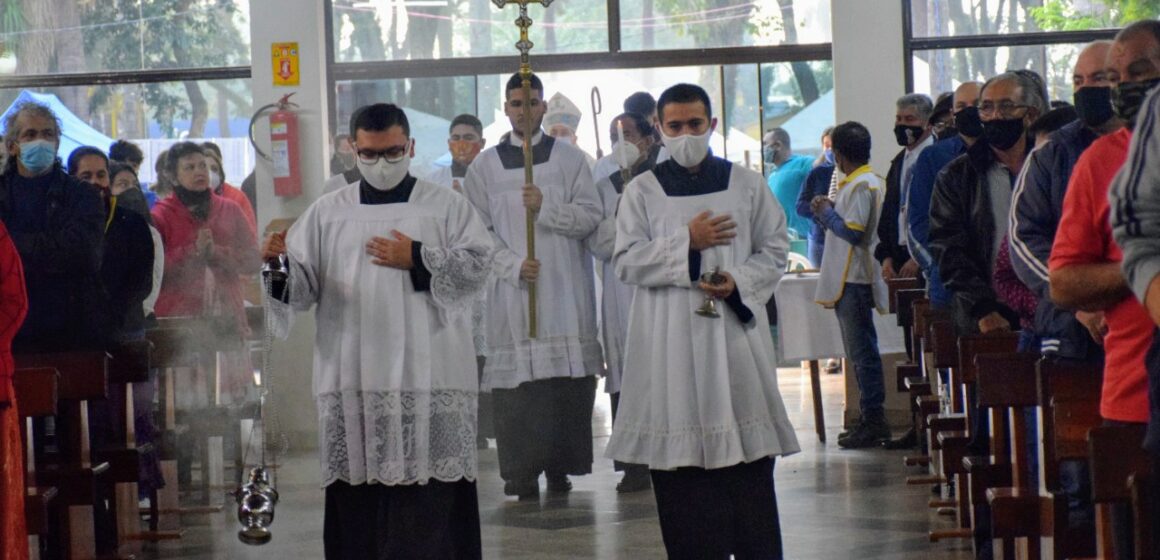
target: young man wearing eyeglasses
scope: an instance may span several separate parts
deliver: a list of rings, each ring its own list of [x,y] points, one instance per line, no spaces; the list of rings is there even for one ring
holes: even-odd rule
[[[408,173],[414,146],[405,112],[391,104],[375,104],[360,110],[352,126],[362,180],[316,200],[286,234],[273,234],[263,244],[263,258],[284,260],[289,276],[286,290],[271,289],[279,330],[285,332],[287,315],[316,306],[317,329],[313,385],[318,408],[323,481],[325,489],[324,547],[327,559],[430,558],[481,558],[477,493],[476,406],[478,383],[471,331],[471,305],[489,274],[491,243],[486,229],[466,198],[442,186],[416,179]]]

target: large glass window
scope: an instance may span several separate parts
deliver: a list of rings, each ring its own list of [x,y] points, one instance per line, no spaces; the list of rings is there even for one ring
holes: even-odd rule
[[[28,75],[159,69],[197,68],[248,65],[250,61],[249,19],[249,0],[99,0],[84,2],[73,0],[0,1],[0,75]]]
[[[606,154],[611,146],[610,121],[622,111],[623,100],[635,92],[646,91],[657,97],[668,86],[681,82],[698,83],[708,91],[719,126],[710,143],[714,153],[757,171],[762,171],[761,138],[771,127],[783,127],[792,135],[795,152],[814,156],[820,152],[819,138],[822,131],[834,122],[832,65],[827,61],[749,65],[713,66],[539,73],[549,98],[561,91],[583,112],[577,133],[578,146],[592,157],[598,156],[598,147]],[[471,113],[480,117],[488,145],[493,145],[512,128],[503,110],[505,74],[463,77],[339,82],[337,86],[338,133],[345,133],[351,113],[360,105],[387,100],[406,108],[417,149],[413,166],[419,176],[451,162],[446,146],[449,123],[459,113]],[[598,115],[593,113],[592,94],[594,86],[599,91],[601,111]]]
[[[935,50],[914,51],[913,55],[914,91],[935,95],[952,90],[965,81],[983,81],[1006,70],[1015,69],[1028,69],[1037,72],[1044,78],[1050,99],[1070,101],[1072,97],[1072,70],[1077,56],[1083,45],[1060,44],[1052,45]]]
[[[1114,28],[1138,19],[1158,17],[1160,8],[1155,2],[1140,2],[1124,0],[982,0],[911,0],[913,37],[943,37],[1067,30],[1071,31]]]
[[[823,43],[831,41],[830,0],[774,0],[763,1],[741,0],[620,0],[622,46],[626,50],[648,50],[690,48],[712,48],[793,44]]]
[[[138,144],[145,153],[145,161],[140,171],[140,179],[147,184],[154,181],[153,163],[157,155],[174,143],[182,140],[213,141],[222,147],[226,181],[238,186],[254,167],[255,155],[247,139],[249,120],[253,110],[249,80],[209,80],[142,84],[45,88],[33,90],[0,90],[0,111],[21,100],[33,100],[50,106],[62,121],[61,152],[67,152],[79,145],[91,145],[106,150],[114,139],[128,139]]]
[[[514,54],[519,29],[513,23],[518,14],[517,8],[510,6],[501,10],[487,0],[439,0],[419,2],[371,2],[352,0],[334,0],[332,4],[335,56],[337,62],[444,59]],[[529,15],[534,21],[529,35],[535,46],[532,53],[573,53],[608,51],[607,3],[603,1],[581,1],[556,1],[547,10],[535,4],[529,7]]]

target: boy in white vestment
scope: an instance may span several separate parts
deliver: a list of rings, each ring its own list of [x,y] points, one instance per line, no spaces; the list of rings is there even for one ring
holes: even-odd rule
[[[478,384],[471,329],[471,304],[487,277],[491,244],[487,230],[465,198],[447,188],[413,178],[407,171],[415,150],[406,115],[395,105],[377,104],[361,109],[351,127],[363,180],[317,199],[286,234],[273,234],[262,246],[265,259],[285,257],[289,275],[286,288],[274,294],[274,314],[284,332],[290,312],[317,308],[313,387],[318,407],[321,457],[325,492],[324,542],[326,559],[435,558],[481,558],[481,550],[476,483],[476,403]]]
[[[885,389],[882,364],[872,313],[884,312],[888,297],[879,262],[873,258],[872,249],[878,244],[877,227],[884,199],[883,182],[869,166],[871,139],[868,130],[858,122],[848,122],[835,127],[831,134],[835,165],[845,176],[838,184],[834,201],[826,196],[816,196],[810,203],[816,219],[826,230],[825,244],[815,301],[836,311],[847,359],[853,363],[860,394],[861,419],[853,429],[840,435],[838,445],[844,448],[863,448],[877,445],[891,436],[884,414]]]
[[[709,139],[715,126],[708,95],[698,85],[680,84],[667,89],[658,100],[658,117],[663,140],[671,159],[636,177],[625,187],[618,214],[613,264],[620,280],[635,287],[626,345],[619,411],[606,454],[617,461],[649,464],[665,546],[670,558],[781,558],[781,541],[773,479],[773,457],[795,453],[800,449],[778,389],[776,365],[765,307],[784,269],[789,245],[784,211],[778,206],[761,175],[709,154]],[[708,296],[719,300],[720,317],[708,317],[696,312]],[[719,282],[700,281],[703,273],[718,271]]]
[[[493,395],[495,429],[501,478],[505,480],[505,494],[524,499],[538,499],[540,474],[545,474],[549,492],[568,492],[572,487],[567,475],[590,474],[592,462],[592,412],[595,396],[595,376],[603,371],[602,353],[597,337],[593,262],[583,244],[601,220],[601,206],[584,154],[576,147],[557,141],[539,128],[544,120],[543,84],[533,74],[530,99],[525,99],[518,73],[507,81],[505,110],[513,130],[496,145],[480,154],[469,168],[464,190],[495,239],[496,251],[492,260],[495,279],[490,288],[486,320],[488,349],[482,387]],[[525,184],[523,147],[524,103],[530,103],[535,184]],[[538,332],[532,338],[528,325],[528,284],[536,283]],[[526,216],[529,209],[534,215],[536,259],[526,258]]]

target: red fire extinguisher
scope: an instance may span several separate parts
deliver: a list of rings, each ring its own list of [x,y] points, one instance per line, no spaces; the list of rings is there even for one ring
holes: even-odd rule
[[[250,123],[250,141],[257,154],[273,164],[274,191],[277,196],[294,197],[302,194],[302,183],[300,167],[300,155],[297,116],[293,109],[299,106],[288,100],[295,92],[283,96],[278,102],[261,107],[254,114]],[[270,138],[270,154],[264,153],[254,139],[254,126],[258,118],[269,109],[276,109],[269,116]]]

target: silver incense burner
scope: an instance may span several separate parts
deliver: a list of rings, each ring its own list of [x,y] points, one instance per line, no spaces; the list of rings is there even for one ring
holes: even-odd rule
[[[269,528],[273,521],[275,513],[275,507],[279,498],[278,493],[270,483],[269,474],[264,467],[256,467],[250,470],[248,482],[242,486],[235,495],[237,505],[237,517],[243,528],[238,533],[239,540],[248,545],[263,545],[269,542],[273,538]]]

